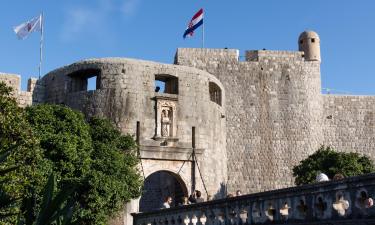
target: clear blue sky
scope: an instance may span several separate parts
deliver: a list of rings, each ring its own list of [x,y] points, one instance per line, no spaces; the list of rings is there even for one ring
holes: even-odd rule
[[[45,33],[43,73],[85,58],[110,57],[121,57],[136,58],[168,63],[172,62],[177,47],[201,47],[201,31],[197,31],[194,38],[183,40],[182,35],[188,22],[195,12],[202,6],[205,10],[205,45],[209,48],[239,48],[242,55],[244,51],[265,48],[271,50],[297,50],[297,38],[302,31],[308,29],[316,31],[320,35],[322,64],[321,70],[322,78],[322,86],[351,94],[368,95],[375,95],[375,56],[375,0],[316,0],[310,1],[288,0],[264,0],[260,1],[240,0],[235,1],[221,0],[182,1],[176,0],[68,0],[62,1],[30,0],[2,0],[0,4],[1,11],[0,18],[0,72],[16,73],[22,76],[24,89],[28,76],[37,76],[39,59],[39,33],[34,33],[25,40],[18,40],[13,32],[12,27],[28,20],[43,11],[45,15]]]

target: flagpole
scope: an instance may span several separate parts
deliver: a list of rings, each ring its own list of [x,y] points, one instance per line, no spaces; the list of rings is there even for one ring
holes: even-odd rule
[[[42,58],[43,54],[42,56],[43,42],[43,38],[44,34],[43,36],[44,31],[43,33],[44,28],[43,23],[44,25],[44,16],[43,11],[40,16],[41,16],[40,20],[42,21],[40,21],[41,25],[41,32],[40,47],[40,55],[39,70],[39,80],[41,77],[42,62]]]
[[[205,27],[204,22],[204,17],[203,19],[203,23],[202,26],[203,24],[202,31],[202,48],[204,48],[204,32],[205,28],[204,25]]]

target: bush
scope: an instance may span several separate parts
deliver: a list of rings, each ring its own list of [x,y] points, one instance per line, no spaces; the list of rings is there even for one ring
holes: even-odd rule
[[[0,171],[4,171],[0,175],[0,198],[1,202],[0,213],[0,224],[15,224],[17,215],[20,211],[21,199],[31,195],[29,189],[40,181],[47,180],[38,171],[37,167],[42,165],[41,160],[41,153],[38,147],[38,141],[25,117],[24,109],[20,108],[12,94],[12,89],[8,87],[2,82],[0,82],[0,154],[1,156]],[[7,200],[9,204],[4,204]]]
[[[308,157],[293,168],[293,175],[295,178],[295,184],[300,185],[314,183],[318,173],[325,173],[328,177],[332,178],[336,174],[341,174],[347,177],[352,176],[360,175],[373,172],[375,171],[374,165],[371,159],[366,156],[362,156],[357,153],[352,153],[336,152],[330,147],[321,146],[318,151]]]
[[[47,104],[27,108],[27,117],[35,132],[39,136],[41,149],[43,150],[43,158],[52,169],[57,178],[57,191],[60,191],[62,186],[75,186],[75,201],[79,204],[72,220],[82,224],[105,224],[110,217],[123,208],[124,204],[131,199],[139,196],[142,183],[137,167],[138,160],[135,150],[136,144],[132,137],[122,135],[107,119],[91,118],[87,123],[82,113],[74,111],[67,107]]]
[[[123,136],[107,119],[92,118],[89,120],[90,130],[90,134],[92,139],[93,149],[91,156],[92,161],[89,175],[87,181],[82,186],[81,195],[87,197],[80,199],[80,203],[84,206],[82,210],[84,216],[80,218],[88,224],[105,224],[109,215],[114,215],[124,207],[124,203],[140,196],[142,181],[140,176],[136,167],[139,162],[136,153],[136,145],[134,139],[129,135]]]

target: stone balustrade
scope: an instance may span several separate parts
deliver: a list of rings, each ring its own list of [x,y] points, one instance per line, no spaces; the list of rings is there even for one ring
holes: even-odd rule
[[[371,200],[375,193],[375,174],[348,178],[338,181],[334,181],[324,182],[312,185],[308,185],[258,193],[194,204],[149,212],[139,213],[132,214],[134,219],[134,225],[165,225],[169,224],[182,225],[235,224],[298,224],[354,224],[358,225],[371,224],[375,224],[375,207],[371,207]]]

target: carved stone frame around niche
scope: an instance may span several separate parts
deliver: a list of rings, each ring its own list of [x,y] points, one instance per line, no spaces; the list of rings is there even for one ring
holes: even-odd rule
[[[154,140],[174,141],[172,142],[178,141],[177,134],[177,97],[161,96],[155,96],[156,106],[156,126]]]

